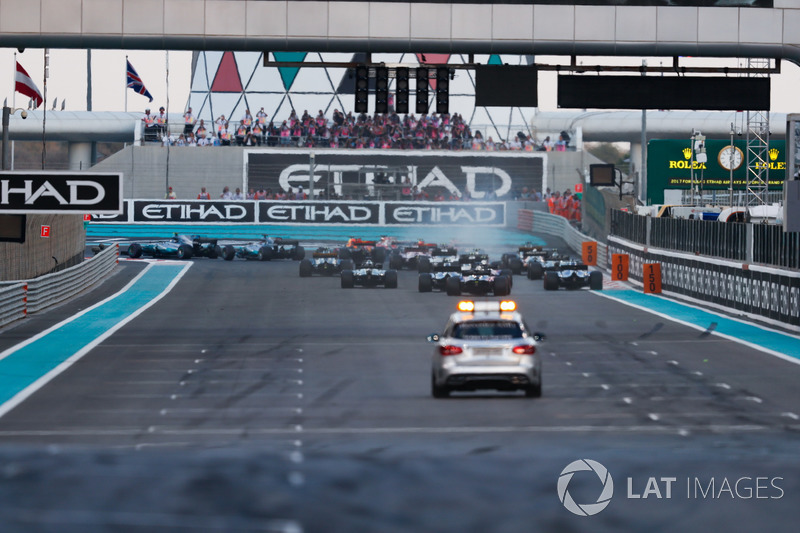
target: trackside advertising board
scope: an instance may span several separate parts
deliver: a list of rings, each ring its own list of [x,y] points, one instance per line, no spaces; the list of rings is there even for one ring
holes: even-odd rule
[[[652,140],[648,143],[647,164],[647,182],[648,204],[664,204],[664,190],[675,189],[690,190],[693,170],[695,180],[700,181],[704,190],[728,190],[731,182],[731,167],[733,171],[733,190],[745,190],[747,180],[747,146],[745,140],[734,139],[733,149],[729,140],[718,139],[706,141],[707,163],[692,162],[691,141],[687,140]],[[751,165],[767,166],[769,189],[782,190],[786,172],[785,141],[770,141],[765,162],[753,161]]]
[[[407,177],[410,185],[415,186],[432,200],[439,193],[448,199],[462,198],[466,192],[472,200],[509,199],[524,187],[541,191],[546,187],[545,164],[547,152],[522,152],[518,151],[478,152],[375,150],[321,150],[314,153],[313,170],[315,197],[338,199],[367,199],[362,196],[368,194],[376,200],[406,200],[399,196],[402,181]],[[269,189],[273,192],[290,192],[302,187],[304,191],[309,191],[311,160],[309,151],[294,149],[254,149],[244,151],[246,187],[256,190]],[[376,185],[388,196],[375,199]]]
[[[506,225],[505,202],[443,202],[311,201],[262,201],[176,200],[125,200],[122,214],[108,215],[92,214],[92,223],[180,224],[203,224],[214,223],[224,225],[250,224],[291,225],[328,225],[403,226],[414,225],[437,226],[502,226]]]
[[[89,212],[101,214],[114,214],[122,212],[122,173],[89,173],[43,172],[0,172],[0,214],[48,214],[83,213]]]

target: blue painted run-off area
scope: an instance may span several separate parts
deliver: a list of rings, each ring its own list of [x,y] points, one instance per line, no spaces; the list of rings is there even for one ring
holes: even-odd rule
[[[61,364],[119,323],[160,295],[187,265],[156,264],[150,267],[125,291],[119,293],[110,300],[15,351],[12,347],[9,354],[0,361],[0,406]]]
[[[605,296],[638,306],[696,326],[705,330],[716,322],[715,332],[747,342],[779,353],[800,360],[800,337],[764,328],[680,303],[664,297],[646,294],[631,290],[603,291]]]

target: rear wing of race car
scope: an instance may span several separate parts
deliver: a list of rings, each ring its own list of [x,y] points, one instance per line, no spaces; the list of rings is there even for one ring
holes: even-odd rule
[[[528,246],[521,246],[518,248],[519,252],[538,252],[543,250],[543,246],[535,246],[532,245]]]
[[[313,254],[313,258],[336,258],[338,257],[338,253],[336,252],[314,252]]]
[[[373,241],[351,238],[347,244],[348,247],[361,246],[376,246],[378,241],[371,240]]]
[[[286,239],[279,237],[275,238],[274,237],[273,243],[276,245],[294,245],[296,246],[300,243],[298,239]]]

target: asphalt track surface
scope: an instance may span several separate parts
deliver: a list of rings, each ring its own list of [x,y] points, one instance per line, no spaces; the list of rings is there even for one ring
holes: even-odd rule
[[[799,457],[800,365],[585,291],[544,292],[541,283],[515,277],[512,295],[530,325],[549,337],[542,349],[545,392],[540,400],[509,393],[468,393],[437,401],[430,396],[430,346],[424,337],[440,330],[457,300],[440,293],[418,294],[416,272],[401,271],[398,289],[340,289],[338,278],[300,278],[296,261],[255,262],[197,259],[170,292],[0,418],[0,530],[4,532],[170,531],[413,532],[795,531],[800,520],[800,461]],[[595,460],[607,467],[615,486],[609,506],[595,516],[575,516],[560,503],[557,484],[564,467],[580,458]],[[1,352],[119,291],[147,267],[140,261],[122,261],[114,276],[92,292],[0,332]],[[595,473],[577,472],[569,485],[569,495],[580,504],[596,502],[603,485]]]

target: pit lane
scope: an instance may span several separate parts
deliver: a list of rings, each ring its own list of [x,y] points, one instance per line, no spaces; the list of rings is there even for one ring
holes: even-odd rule
[[[4,531],[147,531],[158,530],[289,531],[531,531],[705,530],[710,526],[743,529],[786,529],[797,523],[800,463],[796,456],[799,366],[759,351],[583,291],[544,292],[540,283],[516,277],[511,294],[532,328],[549,335],[543,348],[544,396],[529,400],[518,394],[457,394],[446,400],[431,399],[428,334],[439,331],[457,301],[442,294],[418,294],[415,272],[400,272],[398,289],[340,289],[338,278],[299,278],[297,263],[197,260],[172,291],[0,420],[2,473],[0,518]],[[641,500],[625,498],[625,478],[783,476],[783,499]],[[581,457],[603,462],[618,484],[610,507],[594,517],[574,517],[560,504],[555,486],[562,468]],[[100,289],[1,333],[2,350],[116,291],[144,268],[141,262],[127,261]]]

